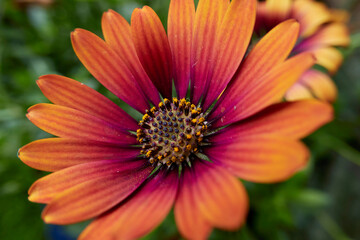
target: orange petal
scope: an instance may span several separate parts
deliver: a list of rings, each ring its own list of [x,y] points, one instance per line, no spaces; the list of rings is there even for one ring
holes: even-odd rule
[[[96,79],[117,96],[131,106],[140,111],[144,112],[149,106],[144,95],[143,95],[138,83],[134,79],[134,77],[129,69],[121,59],[116,52],[115,52],[101,39],[92,33],[82,29],[77,29],[71,34],[71,38],[74,50],[79,59],[88,70]]]
[[[38,104],[29,108],[27,116],[29,120],[41,129],[49,133],[60,137],[71,138],[81,138],[85,140],[91,140],[103,142],[115,143],[123,145],[136,144],[136,139],[128,133],[105,121],[83,112],[71,108],[50,104]]]
[[[104,161],[99,161],[82,164],[71,167],[65,169],[48,175],[36,181],[30,188],[28,192],[30,201],[41,203],[49,203],[55,196],[60,194],[65,191],[79,184],[95,179],[102,178],[109,175],[116,175],[128,172],[133,169],[138,168],[144,165],[144,161],[142,160],[135,161],[129,162],[123,162],[111,160],[106,161],[102,160]]]
[[[219,117],[226,113],[226,111],[233,107],[232,105],[240,101],[245,93],[249,91],[250,88],[259,84],[261,77],[277,65],[285,60],[291,51],[295,44],[298,36],[299,28],[299,24],[293,20],[289,20],[280,24],[273,29],[260,40],[249,54],[240,67],[240,68],[219,100],[217,106],[211,116]]]
[[[200,211],[197,203],[194,198],[193,187],[193,173],[190,172],[194,169],[188,169],[187,171],[183,171],[181,178],[180,183],[178,194],[175,204],[174,209],[176,224],[182,236],[187,239],[196,240],[207,239],[211,232],[212,228],[208,222],[204,218]]]
[[[256,0],[233,0],[228,8],[221,25],[216,34],[216,45],[215,64],[213,69],[213,73],[209,76],[209,88],[206,94],[207,94],[204,100],[204,109],[207,109],[220,94],[229,82],[238,68],[246,51],[251,38],[254,26],[256,13]]]
[[[301,30],[301,36],[305,38],[311,35],[318,30],[321,25],[331,20],[331,15],[329,10],[324,3],[322,3],[315,1],[305,1],[302,0],[298,1],[294,1],[293,6],[292,13],[292,17],[296,19],[300,22]]]
[[[186,95],[188,89],[190,77],[190,67],[191,45],[193,29],[193,24],[195,16],[195,6],[193,0],[171,0],[169,9],[168,24],[168,36],[173,56],[174,80],[175,85],[177,92],[179,98],[183,98],[187,96]]]
[[[232,143],[221,144],[208,148],[205,152],[213,161],[223,165],[238,177],[248,181],[264,183],[271,183],[285,180],[304,167],[309,159],[309,153],[305,145],[300,142],[291,140],[287,138],[277,138],[274,136],[245,136],[237,137],[235,134]]]
[[[122,148],[115,144],[111,144],[100,142],[91,141],[76,139],[51,138],[49,139],[41,139],[28,144],[21,148],[18,152],[18,157],[26,164],[33,168],[44,171],[57,171],[74,165],[96,161],[105,160],[117,160],[121,161],[134,158],[139,155],[139,148]]]
[[[315,97],[319,99],[324,101],[333,102],[336,100],[337,96],[337,90],[336,86],[329,76],[326,74],[316,70],[307,70],[302,76],[299,82],[301,84],[302,84],[308,88]]]
[[[46,223],[59,224],[69,224],[78,222],[95,217],[110,209],[123,200],[139,187],[139,186],[151,172],[152,168],[137,169],[121,172],[90,180],[79,184],[60,193],[47,205],[43,211],[42,216]]]
[[[307,53],[303,53],[291,58],[283,63],[275,67],[265,75],[259,79],[258,85],[253,86],[247,93],[243,94],[242,98],[240,102],[235,102],[232,108],[218,121],[213,125],[221,126],[235,122],[250,116],[273,103],[279,101],[284,95],[287,89],[295,83],[304,72],[314,64],[315,60],[311,54]]]
[[[294,101],[310,99],[314,99],[314,97],[310,90],[306,86],[299,82],[296,83],[288,89],[284,96],[287,101]]]
[[[242,184],[228,172],[221,167],[217,166],[204,164],[199,161],[199,164],[195,164],[193,181],[188,184],[192,184],[194,201],[196,201],[200,211],[210,224],[217,227],[229,230],[237,230],[245,221],[248,209],[248,199],[246,191]]]
[[[160,102],[159,94],[156,88],[146,73],[144,69],[141,64],[136,52],[132,37],[131,29],[129,23],[119,14],[113,10],[109,10],[103,14],[102,21],[102,26],[104,37],[106,41],[114,51],[118,53],[119,56],[129,68],[134,76],[146,97],[155,105]]]
[[[104,120],[123,129],[130,129],[134,131],[138,128],[137,122],[118,106],[107,98],[96,91],[85,85],[72,79],[57,75],[46,75],[40,77],[37,83],[44,95],[53,103],[79,110]]]
[[[172,172],[165,176],[167,174],[159,174],[145,184],[140,188],[122,204],[111,211],[98,218],[89,225],[82,233],[79,238],[79,240],[103,239],[137,239],[148,233],[161,223],[168,213],[173,205],[177,189],[178,181],[178,177],[176,173]]]
[[[137,54],[145,70],[157,88],[164,97],[171,98],[172,78],[172,57],[169,43],[161,21],[154,11],[149,6],[145,6],[141,9],[137,8],[133,12],[131,19],[131,25],[132,35]]]
[[[326,48],[322,48],[316,49],[311,51],[315,56],[317,60],[316,63],[324,67],[332,74],[334,74],[338,70],[341,65],[343,61],[343,57],[339,50],[335,48],[331,47],[324,47]]]
[[[350,44],[350,40],[349,31],[346,25],[345,24],[337,23],[332,23],[323,27],[318,31],[314,34],[308,38],[304,39],[296,48],[295,50],[299,52],[320,47],[333,46],[347,46]]]
[[[234,136],[242,136],[242,137],[259,135],[268,136],[280,136],[296,140],[305,137],[323,125],[329,122],[333,119],[333,110],[330,104],[315,100],[303,100],[305,101],[285,102],[272,105],[255,115],[240,122],[234,124],[224,129],[224,130],[210,139],[214,144],[218,143],[233,142]]]
[[[217,45],[214,44],[216,40],[216,34],[220,27],[230,2],[229,0],[199,0],[196,12],[193,37],[192,41],[191,60],[191,80],[193,103],[197,104],[205,90],[209,72],[213,70],[216,50]]]

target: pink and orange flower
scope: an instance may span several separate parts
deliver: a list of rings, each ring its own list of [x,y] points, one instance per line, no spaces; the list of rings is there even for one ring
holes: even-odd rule
[[[260,34],[268,31],[281,22],[290,19],[296,19],[300,24],[300,37],[296,46],[293,50],[293,54],[304,52],[312,52],[317,59],[316,64],[326,68],[329,74],[334,74],[339,68],[343,60],[343,56],[336,47],[345,47],[349,45],[350,41],[349,32],[346,23],[349,17],[346,11],[336,10],[330,9],[323,3],[312,0],[268,0],[258,3],[257,17],[255,27],[255,31]],[[318,70],[312,69],[303,74],[300,78],[287,92],[285,96],[287,100],[293,100],[315,98],[325,101],[334,102],[337,97],[337,89],[329,75]]]
[[[133,11],[130,25],[122,16],[111,10],[103,14],[102,25],[105,41],[86,30],[77,29],[70,35],[76,55],[93,76],[109,90],[143,115],[139,123],[106,97],[77,81],[57,75],[41,76],[37,82],[43,93],[54,104],[39,104],[29,108],[27,117],[41,129],[58,137],[33,141],[19,150],[19,157],[26,164],[34,168],[52,173],[36,181],[29,190],[29,201],[47,204],[42,214],[45,223],[70,224],[96,218],[84,231],[78,239],[133,239],[143,236],[159,225],[173,207],[177,226],[181,234],[188,239],[205,239],[214,227],[235,231],[245,222],[249,202],[244,186],[237,178],[255,182],[270,183],[285,180],[304,167],[309,159],[309,151],[299,140],[332,119],[332,108],[328,104],[314,100],[291,102],[280,102],[284,94],[315,61],[311,53],[306,52],[287,59],[297,40],[300,25],[292,19],[281,23],[264,36],[245,57],[255,22],[256,0],[200,0],[196,10],[193,0],[172,0],[170,4],[167,35],[155,12],[148,6]],[[176,89],[177,97],[172,95],[172,80]]]

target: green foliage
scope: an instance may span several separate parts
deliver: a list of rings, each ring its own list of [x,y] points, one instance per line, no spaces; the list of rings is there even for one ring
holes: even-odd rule
[[[35,127],[25,118],[26,110],[29,106],[41,102],[47,102],[36,85],[36,80],[40,75],[54,73],[74,78],[102,92],[121,105],[121,102],[99,85],[78,61],[71,47],[70,32],[77,28],[84,28],[101,36],[101,14],[110,8],[119,12],[129,20],[133,9],[146,4],[154,8],[165,25],[169,1],[161,0],[114,0],[94,1],[58,0],[52,5],[46,7],[33,5],[21,8],[9,0],[2,0],[0,4],[0,190],[0,239],[11,240],[51,239],[48,233],[49,226],[44,225],[40,217],[41,206],[27,201],[27,190],[33,182],[44,174],[24,165],[16,156],[18,148],[34,140],[49,136]],[[307,168],[286,182],[277,184],[263,184],[245,183],[250,199],[250,211],[246,225],[237,232],[229,232],[214,230],[210,239],[244,239],[248,240],[261,239],[360,239],[360,231],[358,227],[360,207],[359,175],[360,171],[360,67],[360,33],[355,33],[352,37],[352,46],[343,51],[347,59],[334,79],[339,88],[339,100],[335,103],[336,120],[305,140],[312,152],[312,158]],[[172,212],[160,226],[144,239],[180,239]],[[76,236],[86,224],[83,223],[65,228],[64,231]]]

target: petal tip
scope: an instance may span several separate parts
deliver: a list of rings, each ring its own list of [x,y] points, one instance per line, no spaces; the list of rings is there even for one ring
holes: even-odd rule
[[[36,104],[32,106],[31,106],[27,109],[27,113],[26,115],[28,118],[35,109],[36,111],[36,108],[41,104]]]
[[[30,195],[29,194],[28,199],[30,202],[34,202],[32,196]]]
[[[36,83],[39,88],[41,88],[41,87],[44,83],[45,79],[41,78],[40,78],[36,80]]]
[[[28,199],[30,202],[39,203],[48,203],[49,199],[45,199],[42,197],[41,196],[37,190],[36,186],[38,181],[37,181],[33,183],[28,190]]]
[[[76,38],[74,37],[78,37],[78,35],[86,31],[86,30],[79,28],[77,28],[73,30],[70,35],[71,35],[71,39]]]
[[[117,14],[117,12],[111,9],[109,9],[103,13],[102,17],[102,21],[103,21],[107,18],[111,18],[114,14]]]
[[[49,224],[53,223],[53,218],[51,216],[47,215],[43,215],[42,218],[45,223]]]
[[[36,202],[36,197],[35,199],[34,195],[29,192],[30,190],[29,188],[28,195],[29,193],[28,200],[31,202]]]

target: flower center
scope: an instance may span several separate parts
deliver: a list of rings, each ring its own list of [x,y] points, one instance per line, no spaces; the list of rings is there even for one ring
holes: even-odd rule
[[[184,99],[179,100],[174,97],[172,102],[165,98],[164,101],[158,104],[158,108],[154,107],[147,111],[143,118],[138,124],[142,127],[137,130],[137,139],[142,145],[141,154],[144,154],[149,160],[151,164],[166,164],[170,166],[174,163],[180,165],[183,161],[187,161],[190,165],[190,160],[191,154],[199,152],[199,143],[202,142],[204,134],[207,129],[207,123],[203,115],[201,108],[197,107]]]

